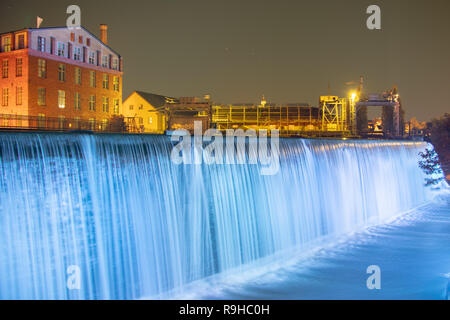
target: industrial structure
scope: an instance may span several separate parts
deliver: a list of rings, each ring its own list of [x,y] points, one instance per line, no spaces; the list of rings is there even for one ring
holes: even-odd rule
[[[215,105],[212,111],[212,126],[220,130],[233,129],[239,128],[246,129],[253,129],[257,130],[262,129],[266,130],[277,129],[283,134],[288,135],[300,132],[313,132],[319,130],[319,124],[318,120],[319,112],[318,108],[312,107],[306,103],[296,103],[280,105],[269,103],[263,97],[259,105],[251,104]]]

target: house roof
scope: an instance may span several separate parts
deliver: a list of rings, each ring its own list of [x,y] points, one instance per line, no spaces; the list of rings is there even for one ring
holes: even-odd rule
[[[0,32],[0,35],[8,34],[17,32],[30,30],[31,31],[51,30],[52,29],[69,29],[66,27],[61,27],[55,26],[53,27],[49,27],[35,28],[29,27],[31,28],[24,28],[12,31],[6,32]],[[108,45],[104,43],[94,34],[84,27],[80,26],[81,27],[76,27],[83,30],[89,34],[93,39],[95,39],[100,42],[100,44],[104,46],[109,49],[120,57],[120,54]]]
[[[141,91],[135,91],[135,92],[155,108],[159,108],[164,107],[167,102],[171,101],[177,101],[177,99],[172,97],[164,96],[145,92]]]

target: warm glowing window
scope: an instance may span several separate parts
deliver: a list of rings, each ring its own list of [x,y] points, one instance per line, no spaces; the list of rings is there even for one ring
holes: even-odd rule
[[[96,107],[96,96],[94,95],[90,95],[89,100],[89,111],[95,111]]]
[[[109,98],[107,97],[103,97],[103,112],[104,112],[108,113],[109,111]]]
[[[114,114],[119,114],[119,108],[120,104],[119,99],[114,99]]]
[[[2,106],[8,106],[9,94],[8,88],[3,88],[2,91]]]
[[[102,122],[102,130],[106,130],[108,126],[108,119],[103,119]]]
[[[109,89],[109,76],[106,74],[104,74],[103,77],[103,89]]]
[[[44,88],[38,88],[38,105],[41,106],[45,106],[46,104],[46,89]]]
[[[119,77],[118,76],[114,76],[113,79],[113,90],[118,92],[120,89]]]
[[[82,72],[80,68],[76,67],[75,70],[75,84],[80,85],[81,85],[81,72]]]
[[[93,118],[89,118],[89,128],[90,130],[94,130],[95,128],[95,119]]]
[[[58,107],[62,109],[65,108],[66,104],[66,98],[65,91],[63,90],[58,90]]]
[[[8,78],[9,70],[9,61],[5,59],[5,60],[2,61],[2,78]]]
[[[58,77],[59,81],[64,82],[66,81],[66,65],[64,64],[59,64],[58,67]]]
[[[90,87],[95,88],[96,88],[96,75],[95,71],[90,71],[89,77],[89,81]]]
[[[40,128],[44,128],[45,126],[46,119],[45,118],[45,114],[39,113],[38,116],[38,125]]]
[[[10,52],[11,50],[11,36],[7,36],[2,38],[3,42],[2,47],[2,52]]]
[[[38,59],[38,77],[41,78],[46,78],[46,68],[47,70],[46,60],[40,59]]]
[[[64,129],[65,125],[65,116],[61,115],[59,117],[58,115],[58,120],[59,128],[60,130]]]
[[[23,88],[21,86],[17,86],[16,89],[16,105],[22,105]]]
[[[17,77],[21,77],[23,72],[23,59],[21,58],[16,58],[16,75]]]
[[[76,92],[74,96],[74,106],[75,110],[81,110],[81,100],[80,93]]]
[[[153,117],[149,117],[148,122],[149,124],[153,124]]]

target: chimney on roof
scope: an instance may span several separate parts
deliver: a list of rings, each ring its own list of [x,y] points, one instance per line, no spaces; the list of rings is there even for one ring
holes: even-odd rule
[[[100,39],[104,44],[108,44],[108,26],[104,24],[101,24],[100,27]]]

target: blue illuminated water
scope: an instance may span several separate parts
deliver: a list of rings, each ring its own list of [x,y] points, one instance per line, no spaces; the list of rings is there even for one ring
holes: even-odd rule
[[[133,299],[145,297],[178,297],[186,292],[191,284],[218,274],[231,278],[249,269],[271,264],[337,241],[339,237],[382,222],[403,212],[430,202],[432,195],[424,186],[424,176],[417,164],[419,152],[426,147],[425,143],[285,139],[280,142],[280,172],[274,176],[261,176],[258,165],[175,165],[170,160],[172,145],[167,137],[159,136],[48,134],[0,134],[0,299]],[[81,272],[81,290],[69,290],[67,268],[77,265]],[[257,298],[258,289],[247,295]],[[272,298],[284,298],[285,294],[274,294]]]

